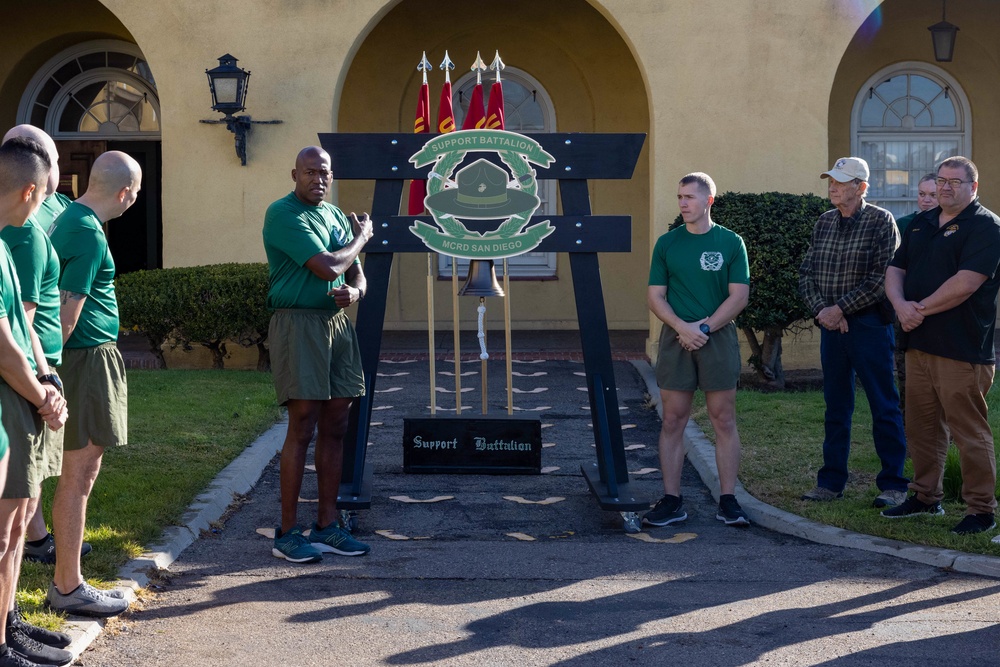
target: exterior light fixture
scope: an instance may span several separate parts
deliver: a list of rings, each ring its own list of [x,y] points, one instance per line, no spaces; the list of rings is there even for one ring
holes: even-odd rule
[[[952,62],[957,33],[959,30],[958,26],[946,21],[945,17],[946,7],[946,0],[942,0],[942,21],[941,21],[927,28],[932,34],[932,39],[935,57],[936,62]]]
[[[259,121],[254,120],[248,115],[234,115],[244,110],[250,72],[238,67],[236,58],[228,53],[218,58],[219,66],[206,70],[212,99],[212,109],[225,115],[222,120],[201,120],[200,123],[213,124],[225,124],[227,129],[235,135],[235,151],[244,167],[247,163],[247,138],[253,124],[280,124],[281,120]]]

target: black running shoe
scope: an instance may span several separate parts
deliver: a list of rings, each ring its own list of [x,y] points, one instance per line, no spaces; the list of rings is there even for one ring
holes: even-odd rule
[[[23,656],[33,663],[41,665],[53,665],[57,666],[68,665],[73,659],[73,654],[67,650],[46,645],[32,639],[19,629],[7,627],[6,641],[8,648]]]
[[[918,500],[915,493],[897,506],[887,509],[881,512],[881,516],[888,518],[898,518],[911,517],[921,515],[927,515],[940,516],[945,514],[944,508],[937,502],[928,504]]]
[[[7,621],[7,632],[17,629],[32,639],[43,644],[57,648],[65,648],[71,644],[72,640],[68,634],[39,627],[31,624],[24,620],[20,612],[19,608],[15,607],[14,611],[8,612]]]
[[[731,494],[725,494],[720,496],[719,506],[716,518],[727,525],[734,526],[750,526],[750,521],[747,515],[737,501],[735,495]]]
[[[951,532],[961,535],[975,534],[992,530],[996,527],[995,519],[993,513],[967,514],[961,522],[954,527]]]
[[[642,519],[642,523],[661,527],[681,522],[687,519],[687,514],[683,507],[682,496],[664,495],[656,504],[652,509],[645,513]]]

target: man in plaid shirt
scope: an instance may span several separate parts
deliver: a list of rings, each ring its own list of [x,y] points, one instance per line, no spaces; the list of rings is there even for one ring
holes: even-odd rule
[[[828,195],[835,208],[822,214],[814,227],[811,245],[800,268],[799,291],[821,329],[821,359],[826,407],[823,452],[824,463],[817,475],[817,487],[802,496],[804,500],[827,501],[842,498],[848,478],[848,463],[856,377],[860,380],[872,411],[874,445],[883,467],[875,480],[880,492],[874,500],[874,507],[894,507],[905,500],[908,481],[903,475],[906,446],[899,400],[893,374],[894,335],[890,308],[885,308],[885,272],[900,241],[892,213],[863,200],[868,187],[869,168],[861,157],[838,158],[833,168],[820,176],[829,179]]]

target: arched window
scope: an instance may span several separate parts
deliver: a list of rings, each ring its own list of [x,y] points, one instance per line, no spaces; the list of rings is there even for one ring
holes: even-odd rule
[[[971,146],[969,104],[959,85],[945,71],[926,63],[911,62],[898,64],[877,73],[859,91],[852,114],[853,143],[852,152],[868,161],[871,172],[868,200],[890,210],[897,217],[911,213],[916,209],[916,195],[920,176],[934,171],[938,161],[953,155],[969,156]]]
[[[554,132],[556,127],[554,108],[548,95],[539,83],[529,74],[508,66],[501,74],[504,97],[504,111],[505,129],[513,132],[526,133]],[[535,278],[552,277],[556,275],[556,253],[540,252],[530,252],[508,259],[508,265],[511,277],[531,277]],[[457,79],[453,87],[453,103],[457,128],[461,128],[467,113],[472,92],[475,85],[475,75],[470,72]],[[556,215],[556,181],[538,181],[537,194],[542,202],[534,215]],[[439,254],[439,275],[451,275],[451,257]],[[489,72],[483,76],[484,105],[488,105],[490,88],[495,75]],[[458,259],[458,271],[461,276],[467,274],[468,260]],[[502,265],[498,262],[496,268],[497,274],[502,275]]]
[[[160,114],[154,78],[137,45],[115,40],[98,40],[77,45],[60,53],[41,67],[27,87],[18,110],[18,122],[32,124],[43,129],[56,139],[160,139]]]

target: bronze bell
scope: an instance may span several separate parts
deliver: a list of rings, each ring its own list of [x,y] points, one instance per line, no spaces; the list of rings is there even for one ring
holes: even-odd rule
[[[467,280],[457,294],[461,296],[502,297],[506,295],[496,279],[494,260],[482,260],[472,259],[470,262]]]

